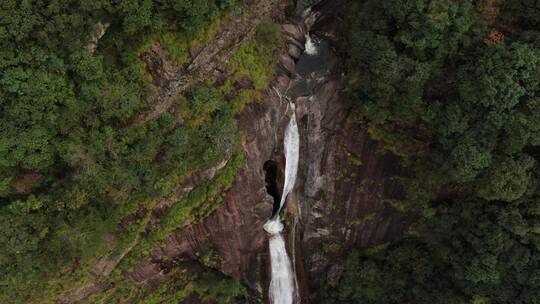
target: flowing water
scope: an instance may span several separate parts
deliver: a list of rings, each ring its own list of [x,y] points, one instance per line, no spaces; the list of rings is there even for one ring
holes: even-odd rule
[[[305,51],[296,64],[295,68],[297,76],[294,78],[288,91],[288,95],[293,99],[299,96],[312,96],[313,92],[317,85],[324,81],[329,74],[331,69],[336,64],[337,60],[332,51],[328,41],[320,37],[314,35],[307,39],[306,37]]]
[[[305,53],[312,56],[317,55],[318,50],[316,45],[313,40],[309,34],[306,34],[305,36],[306,40],[305,47]]]
[[[291,102],[290,105],[292,112],[290,120],[285,131],[284,142],[284,152],[286,160],[285,169],[285,180],[282,194],[278,209],[272,217],[267,221],[263,227],[271,236],[269,242],[269,246],[271,265],[271,277],[269,291],[270,304],[292,304],[295,298],[298,298],[299,293],[296,289],[297,284],[295,274],[288,255],[283,237],[281,233],[284,227],[280,219],[280,212],[284,205],[288,195],[293,190],[297,175],[299,159],[299,149],[300,141],[298,127],[295,114],[295,104]],[[322,54],[319,54],[319,45],[321,41],[315,41],[307,34],[304,55],[300,58],[298,67],[312,67],[304,69],[307,71],[297,70],[299,78],[293,86],[292,97],[297,96],[301,96],[301,91],[306,90],[311,91],[320,77],[318,76],[327,72],[327,67],[323,65],[321,67],[319,63],[328,61],[320,58],[326,58],[326,48],[323,48]],[[309,63],[313,60],[305,57],[315,57],[313,63]]]
[[[274,304],[292,304],[295,291],[295,287],[293,273],[290,260],[287,254],[283,237],[280,232],[271,236],[269,243],[270,255],[272,267],[271,268],[271,279],[269,291],[270,302]]]
[[[272,235],[269,242],[270,257],[271,263],[271,279],[269,291],[269,295],[271,303],[276,304],[292,304],[295,294],[294,273],[292,269],[290,260],[288,256],[283,238],[280,232],[284,229],[280,219],[279,213],[283,206],[287,196],[293,190],[297,175],[299,156],[299,137],[298,128],[295,116],[295,107],[294,103],[290,103],[292,114],[291,118],[285,132],[284,145],[284,152],[286,157],[285,176],[284,188],[279,207],[274,216],[264,225],[264,229]]]
[[[299,154],[299,137],[298,128],[295,115],[295,107],[294,103],[290,103],[291,110],[293,114],[286,129],[284,139],[284,152],[286,161],[285,172],[285,178],[283,191],[278,209],[272,218],[266,223],[273,225],[272,222],[279,221],[279,214],[284,205],[287,197],[294,187],[298,168]],[[268,231],[265,223],[265,230],[270,233],[275,230]]]

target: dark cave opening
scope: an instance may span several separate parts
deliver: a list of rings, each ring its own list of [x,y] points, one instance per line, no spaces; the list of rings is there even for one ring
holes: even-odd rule
[[[279,172],[278,163],[273,160],[269,160],[264,163],[263,168],[265,172],[265,181],[267,193],[272,196],[274,201],[272,215],[274,215],[278,210],[281,197],[281,192],[278,186],[278,176]]]

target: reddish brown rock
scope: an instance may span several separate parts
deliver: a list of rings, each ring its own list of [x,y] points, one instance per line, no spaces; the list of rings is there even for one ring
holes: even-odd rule
[[[221,261],[219,269],[222,273],[241,279],[252,289],[261,291],[262,274],[257,270],[262,268],[263,261],[260,256],[266,251],[266,235],[262,227],[265,221],[270,217],[272,210],[272,198],[266,193],[263,169],[264,162],[273,157],[276,139],[278,120],[279,99],[276,95],[270,94],[264,103],[251,103],[238,117],[239,126],[244,135],[243,145],[245,158],[245,166],[240,172],[220,207],[200,223],[184,227],[177,230],[164,241],[164,246],[153,251],[149,259],[140,263],[127,275],[132,281],[143,284],[146,278],[152,278],[158,276],[160,272],[160,265],[163,261],[171,259],[198,260],[201,255],[212,249],[219,254]]]
[[[311,99],[298,99],[297,116],[300,123],[301,137],[301,160],[296,190],[297,199],[289,200],[289,204],[297,204],[299,223],[296,230],[297,238],[301,239],[302,265],[306,273],[311,296],[315,296],[321,277],[336,272],[329,272],[332,266],[349,252],[354,247],[364,247],[396,239],[406,225],[405,216],[384,201],[402,197],[402,190],[399,185],[392,177],[403,174],[398,157],[385,152],[381,143],[373,141],[362,127],[357,125],[348,126],[346,122],[347,112],[338,79],[331,79],[319,87],[316,93]]]
[[[288,76],[284,75],[280,75],[276,77],[275,83],[277,87],[275,88],[278,89],[280,91],[285,91],[288,87],[290,82],[290,78]]]
[[[279,56],[279,61],[280,59],[281,64],[290,75],[294,75],[296,72],[295,67],[295,63],[293,59],[287,55],[283,55],[283,54]]]
[[[31,172],[21,176],[21,177],[14,182],[13,182],[12,186],[18,193],[23,194],[28,194],[31,192],[32,188],[35,184],[39,183],[43,176],[39,173],[35,172]]]
[[[387,200],[401,197],[402,191],[393,177],[404,173],[398,158],[385,152],[381,144],[370,139],[364,128],[358,125],[346,125],[347,112],[339,78],[327,80],[317,88],[313,98],[297,98],[297,115],[301,137],[300,164],[296,187],[289,200],[285,214],[289,255],[293,257],[304,299],[315,297],[320,281],[336,279],[340,270],[334,266],[354,247],[365,247],[397,238],[406,225],[406,217],[387,204]],[[136,283],[150,286],[165,279],[171,266],[170,261],[174,260],[202,262],[200,256],[210,250],[217,251],[221,261],[215,268],[222,273],[240,279],[253,291],[266,293],[268,283],[266,262],[267,256],[267,236],[262,229],[262,225],[271,214],[272,200],[265,190],[264,163],[271,159],[282,165],[283,133],[288,120],[287,103],[282,97],[289,84],[289,77],[279,74],[275,82],[277,90],[266,90],[267,95],[261,102],[248,104],[237,117],[238,124],[243,136],[242,144],[246,161],[221,205],[201,222],[178,229],[163,242],[163,246],[152,251],[149,258],[141,262],[126,276]],[[288,43],[301,50],[305,29],[300,26],[283,26],[289,36]],[[279,57],[289,73],[294,73],[295,63],[287,54]]]

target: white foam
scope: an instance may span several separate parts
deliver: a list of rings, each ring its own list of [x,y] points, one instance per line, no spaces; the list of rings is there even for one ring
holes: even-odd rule
[[[269,245],[271,264],[271,278],[269,292],[270,302],[273,304],[292,304],[295,292],[293,274],[290,260],[286,251],[285,243],[281,234],[277,233],[270,238]]]
[[[305,18],[311,13],[311,7],[308,7],[304,9],[302,13],[302,17]]]
[[[284,141],[284,152],[286,160],[285,169],[285,176],[284,187],[280,203],[279,209],[277,213],[282,209],[288,195],[293,189],[295,184],[298,169],[299,155],[299,137],[298,128],[296,120],[295,109],[295,103],[290,103],[291,108],[292,112],[291,118],[285,132]]]
[[[305,45],[305,53],[308,55],[313,56],[318,54],[318,49],[316,44],[308,33],[305,36],[306,40]]]
[[[275,219],[271,219],[266,222],[263,227],[265,229],[264,230],[273,235],[274,234],[280,233],[283,229],[284,227],[280,220],[279,214]]]

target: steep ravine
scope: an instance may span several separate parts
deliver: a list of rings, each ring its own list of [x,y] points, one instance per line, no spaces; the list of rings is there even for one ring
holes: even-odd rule
[[[340,271],[335,262],[354,246],[366,247],[391,240],[399,236],[405,225],[405,217],[386,202],[401,196],[401,188],[392,177],[401,174],[398,157],[385,153],[381,144],[372,140],[362,126],[347,124],[347,110],[343,85],[344,76],[340,58],[336,57],[325,74],[310,89],[310,96],[303,96],[301,90],[291,94],[297,103],[296,112],[300,134],[300,163],[295,187],[282,214],[285,226],[286,247],[298,277],[301,303],[317,303],[317,290],[321,282],[333,280]],[[266,300],[269,283],[269,269],[268,234],[262,229],[263,225],[272,214],[275,198],[279,198],[283,177],[284,164],[283,151],[283,134],[291,113],[286,98],[298,72],[296,64],[304,50],[305,38],[308,33],[325,38],[331,51],[336,36],[334,18],[345,6],[345,1],[323,1],[302,19],[283,25],[284,45],[279,55],[279,65],[276,77],[260,102],[249,103],[236,117],[242,136],[241,145],[245,159],[244,166],[239,172],[219,207],[202,221],[177,229],[162,242],[162,246],[152,249],[147,258],[140,261],[129,271],[123,274],[131,283],[151,290],[170,279],[171,268],[202,264],[202,254],[212,251],[219,255],[219,261],[212,268],[226,275],[239,279],[253,293]],[[170,89],[176,80],[172,75],[158,95],[164,106],[184,85]],[[154,115],[156,109],[151,109],[135,123],[142,123]],[[272,192],[267,190],[267,181],[275,180]],[[276,175],[268,179],[269,165]],[[99,283],[93,292],[99,292]]]
[[[296,114],[298,118],[301,137],[301,149],[299,176],[284,215],[285,219],[288,252],[293,255],[302,290],[303,302],[316,302],[318,285],[321,280],[331,280],[339,271],[334,262],[354,245],[365,247],[390,240],[398,236],[404,225],[404,217],[384,201],[401,195],[399,186],[391,177],[400,173],[398,158],[384,152],[382,145],[369,139],[367,132],[360,127],[346,124],[347,111],[341,85],[342,75],[339,62],[324,80],[315,86],[312,99],[298,97]],[[222,257],[218,270],[227,275],[241,279],[252,290],[265,296],[268,285],[268,236],[261,227],[272,213],[273,198],[266,192],[264,163],[272,159],[278,164],[278,175],[283,174],[282,139],[288,115],[284,96],[296,71],[295,64],[303,50],[305,35],[313,25],[320,37],[333,35],[330,22],[319,26],[316,20],[334,12],[315,11],[304,21],[283,26],[287,44],[279,58],[283,67],[262,102],[249,104],[236,118],[243,135],[242,145],[246,162],[219,208],[200,223],[179,229],[164,242],[165,246],[152,251],[148,260],[140,263],[128,276],[136,283],[150,284],[154,280],[159,283],[163,274],[160,267],[161,261],[180,257],[186,260],[198,260],[200,253],[213,249]]]
[[[284,215],[286,227],[288,253],[293,256],[299,277],[303,302],[317,302],[316,289],[321,280],[330,280],[340,271],[335,265],[336,260],[354,246],[366,247],[391,240],[399,236],[405,224],[404,216],[385,201],[401,197],[401,188],[392,177],[401,174],[398,158],[384,152],[382,144],[373,141],[362,127],[346,123],[347,111],[342,85],[342,68],[338,63],[324,80],[317,84],[311,101],[301,97],[297,101],[297,114],[301,137],[301,148],[299,176]],[[305,35],[312,26],[320,36],[333,36],[332,23],[317,24],[317,20],[325,20],[325,14],[334,14],[334,11],[315,11],[303,21],[283,26],[287,43],[280,57],[282,68],[262,102],[249,104],[237,118],[243,134],[243,146],[246,162],[221,206],[201,223],[177,230],[168,240],[165,247],[151,252],[152,259],[138,269],[152,269],[151,264],[164,258],[182,256],[197,260],[197,253],[212,248],[218,251],[222,259],[219,270],[225,274],[239,278],[249,287],[265,296],[268,285],[268,236],[261,227],[272,212],[273,198],[266,192],[264,163],[273,159],[283,175],[282,138],[288,115],[284,96],[296,71],[295,64],[303,50]],[[339,5],[333,2],[329,9],[340,9]],[[320,5],[323,10],[328,6]]]

